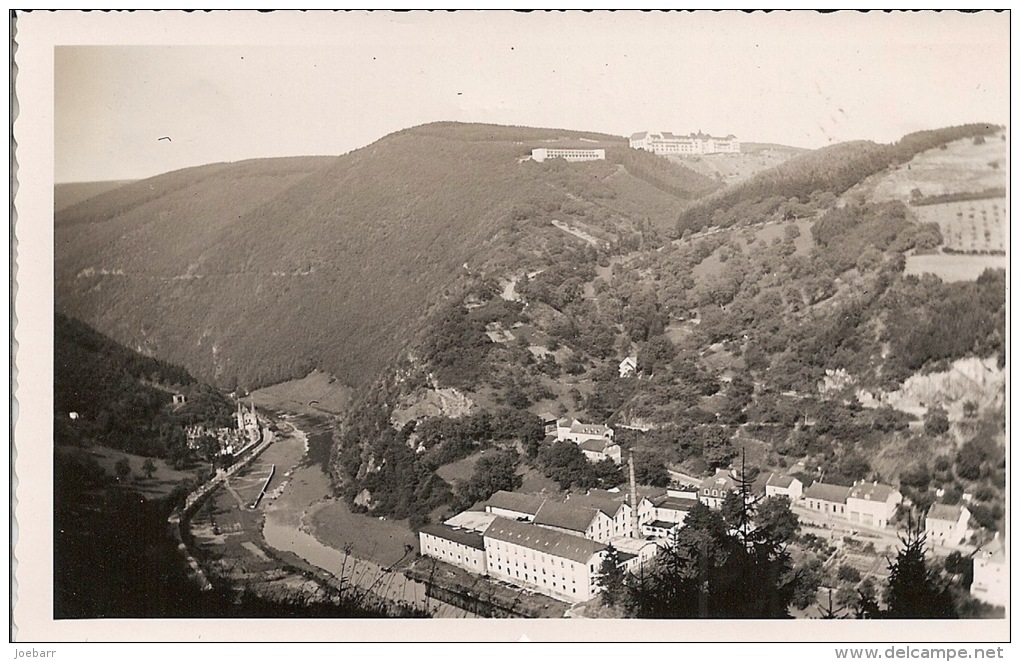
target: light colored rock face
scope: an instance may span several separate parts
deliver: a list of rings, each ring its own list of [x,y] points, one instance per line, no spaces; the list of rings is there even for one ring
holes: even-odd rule
[[[372,497],[371,499],[371,494],[368,489],[364,489],[355,497],[354,502],[357,505],[369,508],[371,507]]]
[[[888,393],[859,392],[858,398],[864,406],[887,405],[905,412],[923,416],[930,407],[941,406],[947,410],[951,419],[957,420],[963,418],[963,402],[972,401],[981,409],[997,408],[1003,404],[1005,392],[1005,370],[998,367],[996,357],[983,358],[971,358],[956,360],[947,371],[927,374],[917,374],[907,379],[899,390]]]
[[[396,429],[400,429],[408,422],[416,419],[439,416],[445,416],[451,418],[459,418],[470,414],[476,406],[468,396],[453,388],[423,388],[410,395],[403,397],[392,413],[390,419],[391,423]]]

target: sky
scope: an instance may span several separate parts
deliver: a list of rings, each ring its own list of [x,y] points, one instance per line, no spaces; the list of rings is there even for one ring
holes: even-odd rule
[[[624,136],[644,130],[733,134],[745,142],[770,142],[809,148],[855,139],[891,142],[912,131],[978,121],[1006,124],[1009,118],[1009,13],[711,13],[521,13],[493,12],[289,14],[148,14],[142,12],[108,17],[80,13],[80,45],[58,45],[54,55],[54,149],[56,182],[138,179],[189,166],[262,157],[313,154],[343,154],[404,128],[435,121],[480,122],[597,131]]]

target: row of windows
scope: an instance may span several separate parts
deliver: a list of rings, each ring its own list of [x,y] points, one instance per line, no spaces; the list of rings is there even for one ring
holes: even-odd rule
[[[561,587],[557,582],[555,576],[552,577],[551,586],[555,589],[561,589],[564,593],[568,588],[564,580]],[[538,578],[536,575],[533,580],[526,571],[523,576],[523,581],[538,585]],[[514,572],[514,576],[519,579],[522,578],[520,570]],[[546,578],[542,578],[541,583],[548,586],[550,583]],[[577,585],[570,587],[575,595],[577,591],[576,586]],[[497,571],[502,571],[502,566],[497,566]],[[509,568],[506,572],[508,576],[510,575]],[[576,580],[571,581],[576,584]]]

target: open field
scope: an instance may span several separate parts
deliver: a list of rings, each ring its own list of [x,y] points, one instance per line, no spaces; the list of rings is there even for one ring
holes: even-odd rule
[[[323,413],[336,414],[340,413],[349,405],[353,392],[351,388],[343,384],[330,375],[316,370],[301,379],[293,380],[256,390],[250,395],[257,406],[319,415]]]
[[[316,539],[337,550],[343,550],[347,545],[351,545],[351,552],[355,557],[373,562],[383,567],[390,567],[402,560],[411,559],[418,550],[418,538],[408,527],[406,520],[383,520],[367,515],[352,513],[343,501],[329,500],[315,506],[307,514],[306,521]],[[405,554],[405,544],[413,548],[410,554]]]
[[[990,198],[986,199],[917,206],[910,208],[922,223],[937,223],[942,234],[945,247],[956,251],[979,252],[1005,251],[1005,230],[1008,221],[1005,198]]]
[[[932,254],[930,255],[912,255],[906,258],[905,275],[920,275],[926,273],[934,274],[945,282],[969,281],[977,279],[986,268],[1005,268],[1007,264],[1006,256],[984,255]]]
[[[483,450],[472,454],[460,460],[439,467],[436,472],[441,478],[452,485],[459,481],[466,481],[473,475],[475,466],[486,451]]]
[[[742,152],[738,154],[709,154],[697,156],[667,156],[663,157],[699,173],[727,184],[733,184],[747,179],[762,171],[781,164],[805,150],[776,146],[776,148]]]
[[[959,140],[948,144],[947,149],[933,149],[920,153],[908,163],[882,173],[868,184],[874,187],[870,196],[876,202],[892,200],[908,201],[915,190],[928,197],[939,195],[984,191],[992,188],[1005,187],[1008,179],[1009,153],[1008,143],[996,135],[991,135],[982,143],[975,145],[972,139]]]
[[[122,458],[127,458],[133,472],[125,480],[125,484],[140,492],[147,498],[160,498],[167,495],[182,481],[195,478],[198,467],[208,465],[199,465],[190,470],[177,470],[168,465],[163,459],[151,458],[156,467],[152,479],[145,478],[142,471],[142,467],[147,458],[107,447],[97,446],[88,450],[90,454],[109,476],[116,476],[115,464]],[[55,449],[58,453],[63,450],[59,447]]]

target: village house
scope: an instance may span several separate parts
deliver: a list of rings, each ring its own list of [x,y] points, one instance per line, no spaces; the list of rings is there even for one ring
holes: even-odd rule
[[[485,512],[498,516],[515,520],[532,521],[545,501],[545,498],[501,490],[491,496],[485,503]]]
[[[605,460],[611,460],[617,464],[621,464],[622,460],[622,452],[620,446],[605,438],[598,439],[589,439],[579,444],[578,445],[588,461],[594,463]]]
[[[893,487],[875,482],[867,483],[863,482],[855,485],[849,493],[846,502],[848,518],[851,523],[858,523],[869,527],[886,528],[896,511],[897,506],[902,502],[902,494]]]
[[[1005,549],[997,533],[995,539],[975,555],[973,561],[973,580],[970,591],[972,597],[976,598],[988,604],[1006,607],[1009,601],[1010,591],[1009,574]]]
[[[689,496],[683,497],[672,496],[668,493],[660,496],[643,498],[639,504],[639,521],[642,535],[658,539],[667,538],[675,528],[682,526],[688,513],[699,501],[695,493]]]
[[[803,496],[803,483],[797,478],[783,474],[771,473],[768,478],[765,484],[765,494],[767,497],[780,496],[786,496],[793,502],[800,500]]]
[[[803,491],[804,504],[808,509],[823,513],[832,518],[847,519],[847,499],[851,491],[851,487],[815,482]]]
[[[927,512],[925,520],[925,533],[927,543],[932,546],[943,545],[958,545],[966,540],[968,532],[968,525],[971,513],[964,505],[933,504]]]
[[[624,378],[629,377],[634,375],[637,369],[637,361],[636,357],[626,357],[619,365],[619,377]]]
[[[573,603],[588,601],[600,592],[596,582],[607,545],[583,537],[548,528],[497,517],[484,533],[486,564],[490,577],[507,581],[557,599]]]
[[[698,494],[698,499],[710,507],[716,509],[721,507],[727,495],[731,492],[737,492],[739,489],[732,472],[722,469],[716,469],[715,475],[703,481]]]
[[[632,135],[629,140],[629,147],[636,149],[642,149],[661,155],[697,155],[721,153],[740,153],[741,149],[739,141],[731,134],[724,137],[716,137],[700,132],[681,135],[665,132],[655,133],[644,131]]]
[[[609,426],[598,424],[586,424],[582,423],[576,419],[573,420],[564,418],[557,421],[557,425],[556,432],[558,441],[570,441],[576,444],[580,444],[587,440],[614,439],[614,431]]]

